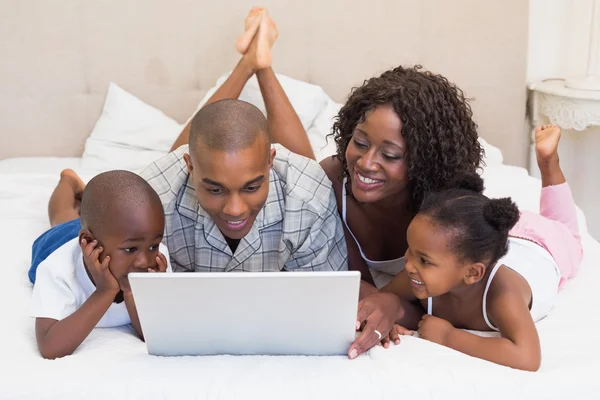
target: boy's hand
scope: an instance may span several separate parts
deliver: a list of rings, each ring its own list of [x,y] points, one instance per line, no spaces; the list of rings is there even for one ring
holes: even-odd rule
[[[158,252],[158,254],[156,258],[157,266],[153,268],[149,267],[147,268],[147,272],[166,272],[167,268],[167,262],[166,258],[162,253]],[[128,279],[128,275],[130,271],[127,271],[122,277],[118,278],[118,282],[121,290],[122,290],[124,295],[131,293],[131,288]]]
[[[156,256],[157,265],[157,269],[153,269],[149,268],[147,272],[166,272],[167,268],[167,261],[165,256],[159,251],[157,257]]]
[[[125,273],[125,274],[118,279],[118,284],[119,282],[120,289],[123,293],[123,295],[126,295],[131,293],[131,288],[128,279],[128,272]]]
[[[446,320],[425,313],[418,325],[418,331],[419,337],[442,345],[446,346],[449,335],[455,328]]]
[[[97,291],[101,291],[113,293],[118,293],[120,289],[119,283],[115,277],[111,272],[109,266],[110,260],[110,256],[106,256],[102,262],[100,262],[99,257],[103,250],[102,246],[98,246],[97,240],[88,243],[86,239],[82,239],[83,255],[84,261],[95,285]]]

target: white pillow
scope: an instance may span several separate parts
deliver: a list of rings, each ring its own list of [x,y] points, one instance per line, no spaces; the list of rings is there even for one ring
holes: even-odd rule
[[[308,130],[307,129],[307,134],[315,155],[317,162],[319,162],[329,156],[336,154],[337,150],[333,137],[327,137],[331,134],[333,123],[333,119],[338,113],[342,105],[333,101],[332,99],[329,99],[325,107],[317,116]]]
[[[481,145],[485,151],[485,156],[484,160],[487,166],[495,166],[503,164],[503,155],[500,149],[490,144],[484,139],[481,137],[479,137],[479,141]]]
[[[323,89],[319,86],[285,76],[277,74],[277,78],[282,87],[299,117],[304,129],[308,130],[315,119],[327,104],[330,99]],[[248,102],[254,105],[262,111],[266,116],[266,108],[256,76],[254,75],[248,81],[237,99]],[[204,105],[207,101],[225,81],[229,77],[229,72],[218,79],[215,86],[209,90],[198,106],[196,112]]]
[[[143,102],[114,83],[110,83],[102,112],[91,134],[86,141],[85,148],[82,158],[82,167],[100,171],[115,169],[123,169],[138,172],[169,152],[170,148],[183,128],[182,126],[159,110]]]

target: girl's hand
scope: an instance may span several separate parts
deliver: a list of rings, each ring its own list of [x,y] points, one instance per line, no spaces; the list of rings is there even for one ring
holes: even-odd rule
[[[425,313],[418,325],[418,331],[419,337],[442,345],[447,346],[448,338],[450,334],[455,328],[446,320]]]

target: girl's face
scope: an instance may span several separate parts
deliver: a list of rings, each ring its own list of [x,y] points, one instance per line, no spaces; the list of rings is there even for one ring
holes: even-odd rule
[[[451,246],[451,231],[443,228],[433,222],[430,217],[418,213],[409,226],[407,233],[408,248],[406,252],[406,268],[414,295],[419,299],[425,299],[440,296],[469,283],[473,268],[473,264],[466,262],[461,262],[453,252]]]
[[[349,178],[351,182],[353,196],[361,203],[371,203],[396,196],[404,190],[408,183],[408,167],[405,159],[406,153],[406,144],[401,134],[402,122],[391,106],[379,106],[365,114],[365,120],[356,126],[345,153],[347,162]]]

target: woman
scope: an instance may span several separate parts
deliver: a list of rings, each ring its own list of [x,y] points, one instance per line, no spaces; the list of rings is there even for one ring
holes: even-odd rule
[[[398,300],[391,293],[378,293],[377,288],[382,288],[404,268],[404,254],[407,248],[406,234],[407,228],[427,193],[451,186],[457,178],[469,172],[475,172],[482,164],[483,150],[478,141],[477,127],[472,118],[472,111],[462,91],[442,76],[433,74],[418,66],[411,68],[398,67],[368,80],[360,87],[355,89],[339,113],[333,127],[333,136],[337,146],[337,155],[320,162],[333,183],[340,213],[345,225],[350,269],[362,271],[362,281],[358,320],[360,324],[367,323],[348,353],[352,358],[369,349],[392,329],[394,321],[412,309],[409,303],[398,309]],[[398,342],[397,332],[392,332],[392,340]]]

